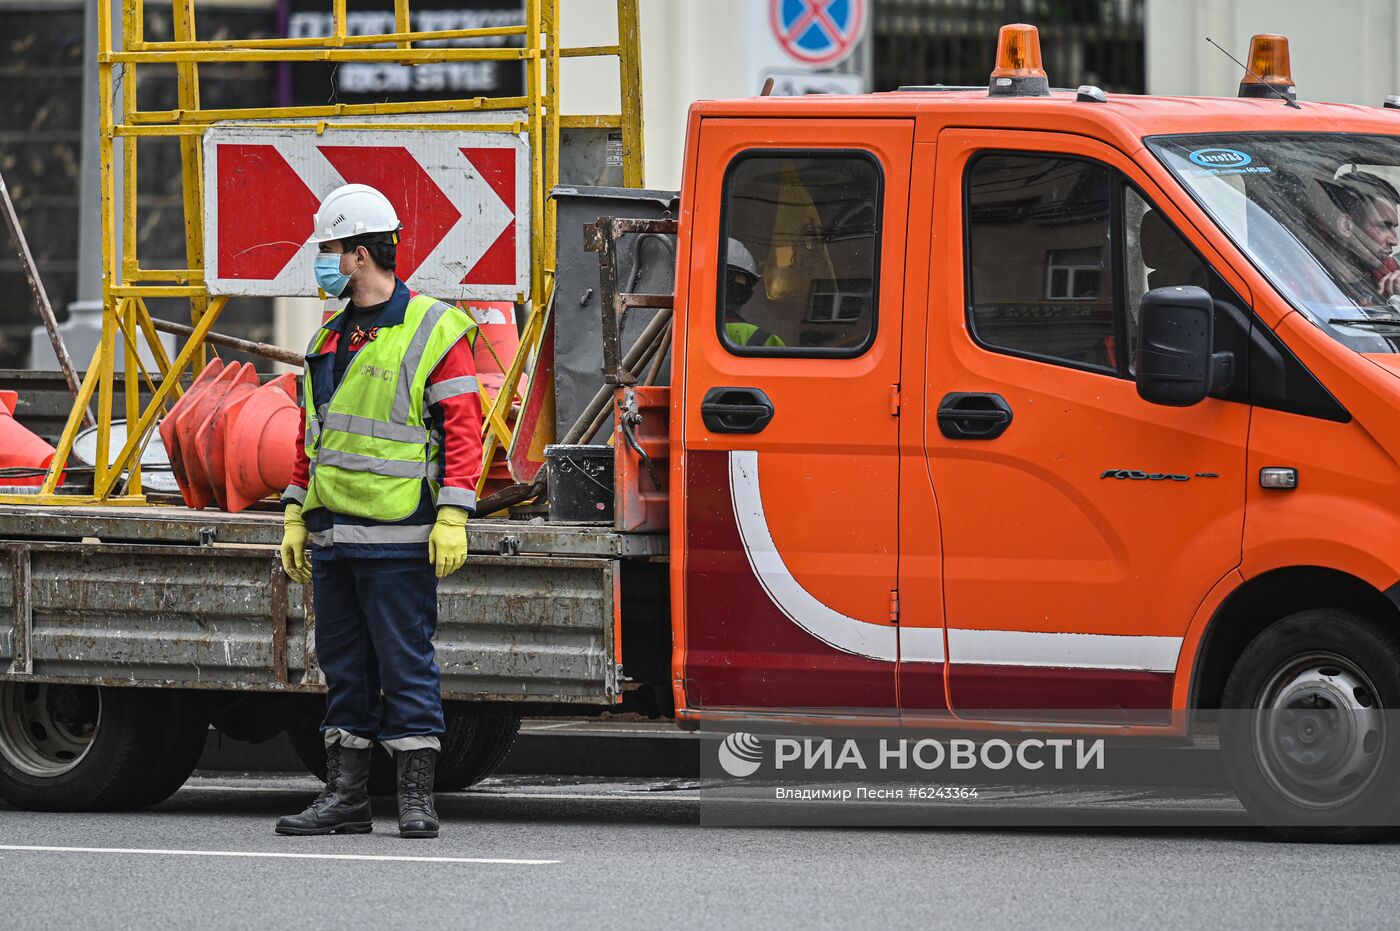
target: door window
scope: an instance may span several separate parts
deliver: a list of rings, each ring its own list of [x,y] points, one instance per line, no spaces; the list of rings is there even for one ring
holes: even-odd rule
[[[1113,177],[1109,168],[1083,159],[991,154],[974,159],[967,176],[971,320],[974,337],[990,348],[1086,368],[1116,372],[1116,324],[1111,226]]]
[[[988,348],[1041,361],[1133,378],[1139,305],[1146,290],[1188,284],[1206,289],[1217,302],[1215,347],[1236,353],[1237,374],[1222,397],[1248,402],[1248,336],[1252,317],[1245,302],[1215,273],[1157,208],[1114,169],[1086,159],[1060,156],[987,154],[972,160],[966,176],[969,317],[974,338]]]
[[[877,325],[878,273],[882,201],[879,163],[867,152],[764,152],[743,154],[730,165],[725,178],[718,295],[717,328],[722,343],[733,355],[850,357],[860,355],[872,344]]]

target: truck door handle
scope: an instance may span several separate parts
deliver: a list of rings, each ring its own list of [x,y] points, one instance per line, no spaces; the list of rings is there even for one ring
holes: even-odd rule
[[[772,419],[775,413],[774,406],[764,392],[756,388],[734,387],[713,387],[702,398],[701,410],[703,422],[710,431],[718,433],[751,434],[760,432]]]
[[[937,413],[937,418],[942,435],[951,439],[993,439],[1004,433],[1011,423],[1013,416],[1011,408],[1001,396],[993,393],[954,392],[948,394],[941,400]]]

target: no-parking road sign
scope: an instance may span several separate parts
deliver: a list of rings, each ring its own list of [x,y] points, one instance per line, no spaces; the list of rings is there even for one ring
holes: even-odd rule
[[[530,178],[528,142],[514,132],[396,129],[388,122],[384,128],[317,131],[317,127],[260,127],[248,124],[211,127],[204,140],[206,283],[211,294],[259,296],[314,296],[318,293],[312,265],[315,249],[305,245],[319,201],[334,188],[347,183],[365,183],[382,191],[394,206],[404,227],[397,254],[397,274],[413,289],[444,300],[515,300],[519,292],[528,295],[530,276]]]
[[[849,56],[863,35],[866,15],[866,0],[770,0],[770,14],[773,33],[782,49],[796,61],[813,66],[829,66],[837,64]]]

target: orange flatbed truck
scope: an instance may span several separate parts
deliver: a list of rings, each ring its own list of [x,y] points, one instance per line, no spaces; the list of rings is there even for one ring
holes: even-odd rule
[[[1389,292],[1400,174],[1400,110],[1293,101],[1292,80],[1257,56],[1242,99],[1148,97],[1050,89],[1005,35],[991,89],[926,88],[855,97],[761,98],[695,104],[690,115],[677,239],[671,387],[634,390],[650,398],[651,452],[670,491],[665,533],[501,520],[472,522],[472,560],[446,585],[439,648],[445,691],[460,720],[625,709],[673,717],[681,725],[762,718],[984,730],[1038,726],[1185,739],[1203,709],[1247,709],[1254,724],[1220,723],[1227,768],[1245,805],[1269,824],[1344,825],[1326,837],[1360,838],[1397,819],[1400,731],[1380,713],[1400,707],[1400,304]],[[292,697],[318,693],[304,598],[276,569],[274,518],[4,508],[0,517],[15,593],[0,738],[0,794],[18,805],[61,806],[94,779],[84,753],[114,765],[149,766],[102,746],[109,704],[201,693],[218,721],[240,722],[240,703],[287,727]],[[127,618],[93,602],[99,581],[125,578],[150,565]],[[654,491],[630,444],[617,442],[618,500]],[[60,723],[70,761],[24,737],[26,715]],[[179,762],[136,802],[178,787],[192,763]],[[470,772],[478,779],[500,755],[478,746]],[[759,268],[758,283],[729,273],[745,257]],[[1328,770],[1312,796],[1297,786]]]

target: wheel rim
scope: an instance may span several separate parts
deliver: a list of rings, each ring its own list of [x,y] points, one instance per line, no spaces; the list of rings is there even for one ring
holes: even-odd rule
[[[1385,734],[1383,713],[1376,689],[1364,672],[1354,663],[1338,654],[1312,653],[1292,659],[1273,672],[1260,692],[1252,727],[1255,755],[1272,787],[1296,806],[1317,810],[1342,807],[1362,795],[1375,777],[1384,754]]]
[[[7,682],[0,685],[0,753],[9,764],[32,776],[50,778],[64,774],[78,765],[90,750],[100,724],[101,710],[100,692],[96,687]]]

